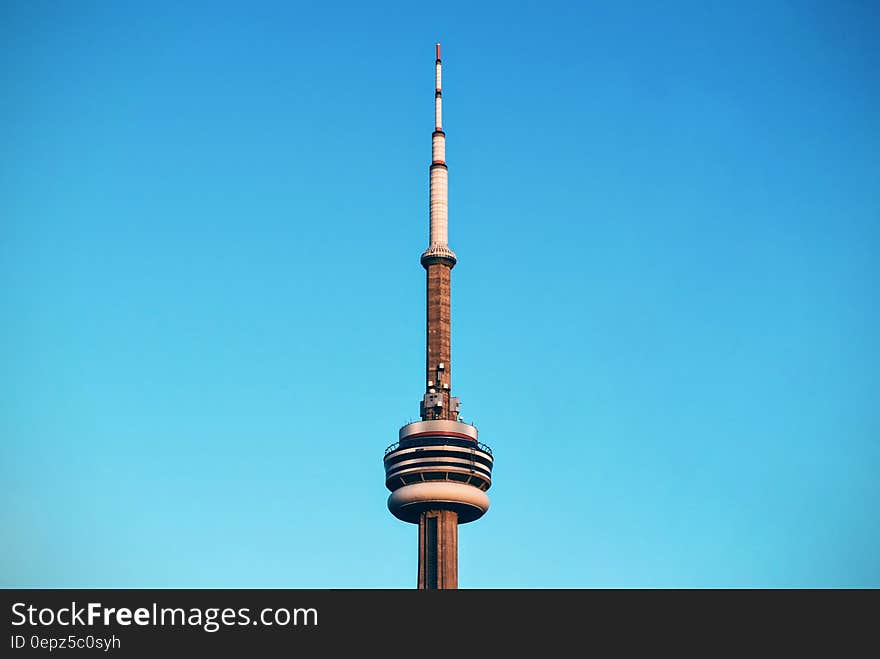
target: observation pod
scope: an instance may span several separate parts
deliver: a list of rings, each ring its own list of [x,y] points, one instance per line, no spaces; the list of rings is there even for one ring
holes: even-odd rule
[[[428,511],[450,510],[457,514],[459,524],[479,519],[489,509],[489,499],[486,493],[490,486],[493,461],[491,449],[477,441],[477,428],[463,422],[448,420],[429,420],[410,423],[400,428],[398,441],[387,448],[384,456],[385,484],[391,493],[388,499],[388,508],[393,515],[402,521],[418,524],[422,513]]]

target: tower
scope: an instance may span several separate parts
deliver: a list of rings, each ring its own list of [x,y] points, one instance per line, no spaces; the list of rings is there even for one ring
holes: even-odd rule
[[[421,263],[426,271],[426,358],[425,391],[420,407],[420,420],[403,426],[399,431],[399,441],[386,449],[384,460],[386,487],[391,491],[387,507],[398,519],[418,525],[418,589],[455,589],[458,584],[458,525],[476,520],[488,510],[489,500],[486,491],[490,488],[493,459],[491,448],[478,442],[477,428],[460,420],[459,399],[451,395],[451,272],[458,259],[448,245],[448,171],[445,152],[446,135],[442,127],[442,97],[440,43],[436,47],[435,74],[435,126],[432,136],[432,158],[429,181],[429,246],[421,256]]]

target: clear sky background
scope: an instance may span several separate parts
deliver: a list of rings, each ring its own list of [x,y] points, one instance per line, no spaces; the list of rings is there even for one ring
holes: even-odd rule
[[[877,251],[880,243],[880,11],[873,2],[694,2],[665,3],[482,2],[354,3],[4,2],[0,16],[0,584],[7,586],[415,587],[417,530],[388,514],[381,457],[402,423],[416,418],[423,384],[424,276],[418,257],[427,244],[434,43],[444,44],[444,115],[450,172],[450,243],[460,258],[453,275],[453,389],[497,458],[489,514],[459,531],[461,587],[605,587],[880,586],[880,373]]]

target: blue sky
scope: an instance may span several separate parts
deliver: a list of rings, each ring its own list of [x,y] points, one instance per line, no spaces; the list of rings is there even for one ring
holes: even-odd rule
[[[489,514],[459,531],[461,587],[787,587],[880,586],[880,398],[876,253],[880,247],[880,12],[868,2],[693,3],[238,3],[6,2],[0,10],[0,466],[1,586],[414,587],[417,530],[387,513],[381,456],[402,423],[417,417],[423,370],[424,275],[417,258],[426,246],[434,42],[444,44],[444,113],[450,173],[450,243],[460,258],[453,275],[453,389],[497,458]]]

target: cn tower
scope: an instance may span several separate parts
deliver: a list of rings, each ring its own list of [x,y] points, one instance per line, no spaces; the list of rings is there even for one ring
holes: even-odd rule
[[[458,587],[458,525],[479,519],[489,508],[488,490],[490,486],[493,457],[490,447],[478,442],[477,427],[460,421],[460,400],[451,395],[451,272],[458,259],[448,245],[448,172],[445,146],[446,136],[442,126],[442,91],[440,46],[438,42],[435,63],[435,125],[432,137],[432,158],[429,182],[430,213],[429,247],[421,254],[421,264],[426,271],[426,357],[425,390],[420,405],[420,420],[403,426],[399,431],[399,440],[386,449],[384,461],[386,487],[391,491],[387,507],[397,519],[418,525],[418,589],[454,589]]]

